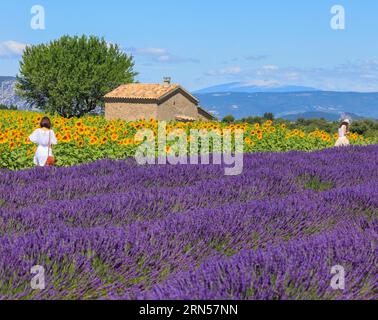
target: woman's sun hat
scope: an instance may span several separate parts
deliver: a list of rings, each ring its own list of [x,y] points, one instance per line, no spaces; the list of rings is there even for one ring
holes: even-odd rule
[[[351,123],[349,119],[346,119],[342,121],[345,123],[350,124]]]

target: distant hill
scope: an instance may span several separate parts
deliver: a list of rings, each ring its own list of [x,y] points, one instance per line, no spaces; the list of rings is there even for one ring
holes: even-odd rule
[[[0,76],[0,83],[4,81],[15,81],[16,79],[15,77],[7,76]]]
[[[193,94],[199,99],[202,106],[219,118],[232,114],[238,119],[249,116],[261,116],[266,112],[272,112],[278,117],[283,117],[290,120],[301,118],[317,118],[322,117],[330,121],[339,120],[343,113],[350,114],[353,119],[366,118],[378,118],[378,93],[331,92],[324,91],[320,91],[316,89],[298,86],[285,86],[279,87],[271,85],[258,86],[242,82],[235,82],[197,91]],[[21,109],[28,109],[25,102],[15,94],[16,77],[0,76],[0,104],[11,105],[16,105]],[[248,90],[251,92],[231,92],[227,90]],[[265,90],[265,92],[252,92],[256,90]],[[206,93],[212,90],[218,90],[218,91]],[[287,92],[279,92],[282,90]]]
[[[308,92],[287,92],[283,93],[277,92],[250,93],[230,92],[195,93],[195,96],[199,99],[202,106],[219,118],[229,114],[234,115],[237,119],[253,115],[258,115],[262,116],[265,112],[272,112],[278,117],[285,117],[293,115],[320,112],[326,113],[328,118],[333,114],[333,118],[340,118],[343,113],[348,113],[353,114],[359,117],[374,118],[378,118],[378,93],[331,92],[323,91],[310,91]]]
[[[306,119],[319,119],[323,118],[328,121],[339,121],[341,115],[339,114],[330,113],[322,112],[304,112],[306,113],[301,113],[288,115],[283,117],[285,119],[291,121],[295,121],[301,118]],[[352,113],[344,113],[344,116],[350,118],[354,120],[361,120],[366,118],[364,118]]]
[[[13,105],[15,105],[22,109],[26,108],[26,103],[19,97],[15,94],[16,79],[15,77],[1,76],[0,77],[0,104],[3,104],[8,106]]]
[[[268,93],[299,92],[304,92],[321,91],[315,88],[300,86],[281,86],[273,84],[259,85],[254,84],[256,83],[240,82],[234,82],[232,83],[223,84],[202,89],[194,92],[195,94],[214,93]]]

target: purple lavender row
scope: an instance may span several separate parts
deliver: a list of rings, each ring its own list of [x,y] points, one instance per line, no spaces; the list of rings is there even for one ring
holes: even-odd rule
[[[2,200],[10,207],[17,207],[28,206],[32,203],[44,203],[52,199],[60,200],[77,199],[109,193],[120,193],[135,189],[140,190],[169,187],[181,187],[195,185],[201,186],[205,180],[217,180],[228,181],[231,185],[235,181],[229,177],[224,177],[220,168],[216,166],[162,166],[136,167],[128,162],[100,162],[95,164],[82,166],[76,168],[40,171],[42,178],[33,183],[29,176],[35,176],[35,172],[30,170],[14,174],[19,177],[9,187],[9,181],[13,182],[11,178],[6,178],[7,183],[0,187]],[[286,177],[288,183],[295,185],[300,177],[305,183],[314,176],[335,188],[352,185],[378,178],[377,165],[377,148],[369,147],[362,153],[360,148],[354,148],[359,152],[349,152],[343,159],[340,151],[328,150],[323,153],[314,153],[306,154],[294,152],[287,154],[266,154],[250,155],[246,157],[243,177],[252,175],[264,179],[273,179],[277,176]],[[59,173],[63,170],[64,176],[51,177],[55,172]],[[48,184],[44,181],[55,181]],[[360,166],[361,162],[365,163],[363,167]],[[112,169],[106,171],[106,166]]]
[[[377,192],[376,188],[372,192],[373,184],[363,188],[358,186],[355,192],[351,189],[347,191],[359,206],[353,206],[351,211],[347,211],[342,198],[343,194],[333,197],[327,194],[329,201],[323,203],[320,195],[310,194],[306,197],[293,195],[276,202],[267,201],[258,201],[243,205],[229,205],[224,208],[197,210],[178,215],[169,215],[164,219],[151,222],[143,222],[130,225],[127,229],[110,227],[90,228],[86,229],[68,227],[63,224],[43,227],[22,237],[12,239],[5,237],[0,241],[6,245],[0,249],[0,257],[6,258],[0,265],[4,277],[8,277],[20,266],[26,266],[16,274],[27,277],[30,263],[49,264],[51,278],[66,276],[65,282],[70,288],[80,274],[80,286],[73,291],[77,295],[77,290],[89,287],[93,293],[101,291],[99,287],[93,287],[87,278],[89,271],[90,276],[98,275],[98,270],[93,267],[93,260],[97,259],[101,265],[106,266],[107,273],[118,279],[114,286],[118,289],[131,290],[133,283],[142,291],[146,289],[153,283],[159,282],[163,274],[183,270],[219,253],[231,255],[241,250],[263,248],[269,245],[277,245],[290,240],[301,240],[342,227],[347,229],[351,226],[373,230],[374,225],[369,219],[368,211],[376,210],[376,203],[364,203],[364,197],[370,197]],[[75,264],[75,273],[70,276],[63,270],[76,261],[81,261],[85,267]],[[113,293],[115,289],[106,281],[101,284]],[[54,263],[58,267],[59,272],[53,269]],[[51,297],[49,292],[44,293],[44,297]],[[59,279],[58,288],[65,288],[61,284]],[[26,279],[21,277],[21,283],[26,283]],[[30,261],[25,261],[25,257],[29,257]],[[49,253],[48,259],[43,255]],[[364,211],[366,215],[358,215]]]
[[[362,232],[357,229],[347,228],[319,235],[311,239],[300,240],[286,244],[284,243],[255,251],[245,250],[230,258],[222,256],[217,256],[202,264],[200,268],[190,270],[177,273],[162,284],[153,286],[150,290],[135,297],[139,299],[170,299],[179,300],[186,299],[195,300],[199,299],[210,300],[288,300],[296,299],[307,300],[330,299],[369,299],[374,300],[378,299],[378,293],[376,289],[378,285],[378,255],[377,238],[368,232]],[[342,266],[345,271],[345,286],[343,290],[335,289],[332,285],[332,276],[331,271],[333,266]],[[119,298],[115,293],[114,298]]]
[[[378,188],[376,167],[377,147],[346,149],[347,169],[345,175],[338,167],[341,150],[317,153],[261,154],[261,158],[246,159],[246,170],[242,176],[233,178],[214,175],[206,184],[193,182],[190,186],[167,188],[159,193],[159,189],[150,188],[152,195],[138,191],[131,197],[121,193],[114,202],[111,194],[84,199],[87,205],[81,208],[79,200],[58,200],[49,202],[49,206],[30,205],[22,210],[6,206],[0,210],[0,297],[47,298],[108,298],[117,296],[129,298],[142,297],[145,292],[158,283],[163,283],[167,276],[171,275],[170,281],[186,270],[194,268],[218,255],[232,256],[243,250],[263,250],[293,242],[309,241],[314,237],[326,235],[341,230],[347,239],[353,238],[355,233],[364,233],[367,239],[377,239],[377,200]],[[45,291],[37,293],[30,289],[30,267],[36,264],[46,265],[49,285]],[[159,169],[165,174],[180,174],[190,169],[168,166]],[[219,168],[214,165],[201,170],[219,173]],[[358,284],[371,280],[360,273]],[[114,179],[114,175],[103,167],[104,176]],[[360,162],[365,163],[357,174],[353,171]],[[62,181],[56,180],[50,184],[57,189]],[[351,298],[361,296],[361,291],[351,293]],[[334,170],[326,168],[331,162],[336,165]],[[299,176],[303,180],[297,185],[293,184]],[[146,175],[155,167],[145,167]],[[324,185],[324,189],[304,191]],[[136,200],[129,206],[125,206],[134,196]],[[134,214],[143,208],[149,206],[140,214]],[[256,167],[261,167],[257,174],[253,174]],[[314,248],[310,245],[308,249],[312,255]],[[370,286],[363,290],[371,293]],[[299,164],[293,167],[295,158]],[[196,172],[196,167],[187,167]],[[313,177],[320,179],[313,182]]]
[[[227,180],[211,180],[199,185],[186,187],[150,189],[117,194],[108,194],[81,199],[48,201],[41,205],[31,205],[27,208],[15,209],[4,208],[0,210],[4,226],[10,226],[3,229],[15,235],[38,228],[41,221],[53,225],[61,223],[71,226],[88,228],[89,227],[118,225],[116,226],[124,226],[132,222],[139,221],[164,218],[169,213],[174,213],[201,208],[213,208],[226,205],[230,203],[241,203],[250,201],[254,199],[262,199],[268,197],[276,197],[290,194],[297,190],[296,186],[291,184],[285,179],[278,177],[265,180],[257,176],[234,178],[231,189]],[[17,222],[17,230],[10,227]]]

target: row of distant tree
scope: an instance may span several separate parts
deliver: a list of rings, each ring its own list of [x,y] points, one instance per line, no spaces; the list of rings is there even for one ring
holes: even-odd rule
[[[0,110],[17,110],[17,106],[13,105],[8,106],[3,104],[0,104]]]
[[[231,115],[229,115],[223,118],[222,122],[229,123],[244,123],[246,122],[252,124],[258,123],[261,124],[268,120],[274,121],[274,123],[279,124],[285,123],[289,129],[300,129],[306,132],[310,132],[318,129],[323,130],[331,134],[335,132],[340,123],[336,122],[330,122],[323,118],[317,119],[308,119],[300,118],[295,121],[289,121],[285,119],[281,118],[275,118],[274,114],[269,112],[270,113],[265,113],[262,117],[256,116],[252,116],[237,120]],[[366,119],[358,120],[353,122],[350,129],[351,131],[367,137],[378,137],[378,120]]]
[[[233,115],[228,115],[223,118],[222,122],[229,123],[233,123],[240,122],[253,124],[256,123],[261,123],[266,121],[269,120],[273,121],[275,118],[274,114],[270,112],[263,114],[263,117],[254,116],[256,117],[251,116],[238,120],[237,121]]]

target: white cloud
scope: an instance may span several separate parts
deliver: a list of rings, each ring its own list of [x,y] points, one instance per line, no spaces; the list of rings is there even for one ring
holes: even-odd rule
[[[211,76],[220,76],[235,75],[239,75],[242,71],[240,67],[238,66],[233,66],[235,67],[223,68],[225,69],[211,70],[207,72],[206,71],[206,75]]]
[[[209,110],[208,112],[213,115],[215,116],[219,116],[221,114],[216,110]]]
[[[359,60],[361,61],[349,62],[328,68],[319,67],[317,68],[297,68],[295,67],[280,69],[277,75],[288,81],[294,81],[299,82],[302,84],[308,85],[326,90],[355,91],[378,91],[378,60]]]
[[[279,67],[274,65],[264,65],[256,70],[256,74],[259,76],[263,76],[270,75],[273,73],[277,72],[279,69]]]
[[[1,42],[0,45],[0,58],[16,58],[21,56],[26,47],[26,44],[11,40],[9,41]]]
[[[286,86],[286,85],[311,87],[323,90],[338,91],[347,91],[378,92],[378,59],[367,60],[351,61],[331,67],[309,67],[305,68],[297,67],[282,67],[272,64],[264,65],[258,68],[243,69],[239,67],[234,67],[223,69],[209,71],[204,75],[209,76],[216,76],[225,81],[245,82],[245,86]]]
[[[262,69],[265,70],[269,70],[271,71],[280,69],[277,67],[279,66],[271,65],[266,65],[262,66]]]
[[[298,80],[300,77],[299,73],[295,72],[288,72],[283,75],[289,80]]]
[[[258,54],[251,54],[253,55],[249,55],[241,57],[236,57],[225,60],[221,63],[228,65],[238,63],[238,62],[243,60],[252,61],[259,61],[267,59],[269,57],[268,55]]]
[[[155,48],[153,47],[143,48],[130,47],[123,50],[133,55],[149,59],[151,62],[158,63],[197,63],[201,62],[198,59],[181,57],[170,53],[167,49],[163,48]]]
[[[158,56],[165,55],[167,54],[167,50],[162,48],[142,48],[128,47],[130,48],[125,48],[125,51],[129,52],[133,54],[151,56]]]
[[[257,61],[263,60],[268,58],[268,55],[250,55],[245,57],[246,60]]]
[[[252,80],[254,81],[249,81],[241,84],[238,86],[243,87],[257,86],[262,87],[275,87],[280,85],[280,82],[273,80]]]
[[[160,62],[167,63],[199,63],[200,61],[198,59],[190,58],[179,57],[179,56],[169,54],[165,54],[158,57],[158,61]]]

